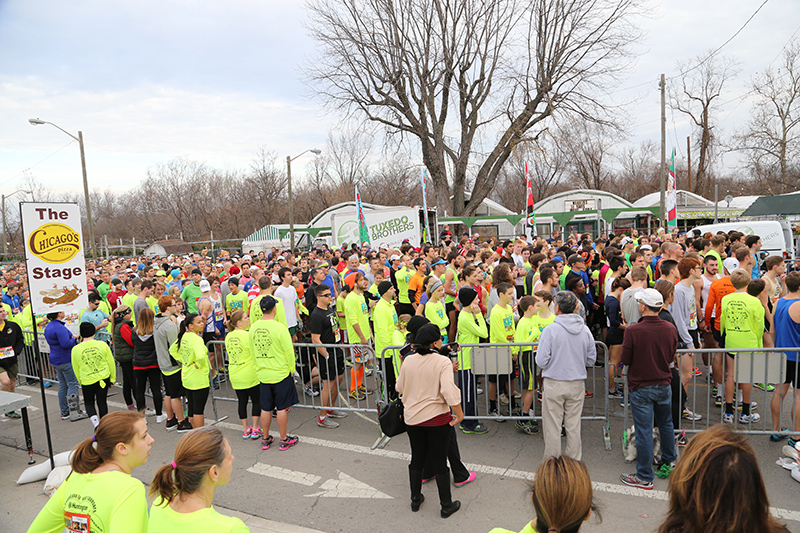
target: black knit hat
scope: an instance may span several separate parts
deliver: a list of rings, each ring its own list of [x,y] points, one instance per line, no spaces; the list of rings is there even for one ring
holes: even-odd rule
[[[428,323],[419,328],[415,336],[415,344],[426,346],[430,346],[436,341],[441,339],[440,329],[436,324]]]
[[[464,287],[459,290],[458,294],[458,298],[462,306],[465,307],[469,307],[478,295],[477,291],[471,287]]]
[[[426,317],[418,315],[414,315],[409,321],[406,327],[407,331],[415,335],[415,337],[421,327],[425,325],[431,323]]]

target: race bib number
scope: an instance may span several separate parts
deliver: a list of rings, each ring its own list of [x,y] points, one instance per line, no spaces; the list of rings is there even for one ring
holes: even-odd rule
[[[370,360],[370,356],[371,354],[368,348],[363,346],[354,346],[352,349],[353,358],[356,363],[362,363]]]
[[[224,313],[220,310],[216,310],[214,314],[214,318],[216,322],[222,322],[224,318]]]
[[[91,521],[89,514],[78,514],[65,511],[64,513],[65,529],[70,533],[86,533],[90,531]]]
[[[0,359],[4,359],[12,357],[14,357],[15,353],[13,347],[9,346],[8,347],[4,347],[0,348]]]

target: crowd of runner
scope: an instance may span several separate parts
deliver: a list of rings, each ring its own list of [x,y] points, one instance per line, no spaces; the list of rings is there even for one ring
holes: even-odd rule
[[[445,227],[438,245],[387,247],[316,248],[302,254],[273,248],[271,252],[148,258],[116,258],[87,262],[89,307],[73,318],[60,313],[32,316],[22,263],[5,269],[1,321],[18,324],[19,337],[0,359],[3,390],[13,390],[23,341],[21,330],[44,330],[54,377],[42,366],[47,380],[57,379],[63,420],[90,418],[95,428],[107,412],[107,389],[120,380],[127,408],[181,433],[202,427],[210,388],[228,381],[237,395],[244,439],[260,440],[264,451],[274,443],[269,431],[273,416],[277,419],[280,451],[294,447],[300,439],[287,433],[288,411],[300,394],[319,399],[318,426],[334,430],[348,414],[334,408],[340,388],[355,403],[376,392],[369,378],[371,357],[383,358],[386,402],[403,395],[409,426],[457,428],[465,434],[486,434],[485,420],[515,416],[517,429],[532,436],[540,432],[533,407],[540,400],[546,458],[561,455],[562,430],[567,438],[563,455],[581,460],[580,423],[584,398],[589,396],[586,368],[597,363],[595,340],[608,345],[608,398],[631,404],[637,441],[637,472],[620,478],[627,485],[652,490],[654,476],[668,477],[675,466],[675,446],[687,446],[686,434],[673,435],[681,420],[698,421],[702,416],[685,407],[690,381],[706,373],[724,423],[750,424],[761,419],[751,398],[752,387],[774,390],[771,407],[774,431],[780,431],[780,408],[791,384],[797,393],[797,352],[787,351],[786,384],[734,383],[734,353],[703,355],[701,369],[692,355],[676,356],[677,348],[800,347],[800,270],[778,257],[761,258],[759,237],[736,232],[701,235],[682,234],[574,236],[497,241],[466,234],[456,241]],[[409,430],[413,451],[449,459],[457,487],[476,478],[460,464],[454,429],[436,432]],[[407,359],[421,353],[451,356],[447,366],[455,397],[444,383],[438,408],[408,375],[422,367],[418,360],[404,372]],[[473,375],[470,344],[529,344],[512,348],[513,366],[510,375]],[[415,480],[437,479],[444,517],[455,512],[440,471],[416,474],[424,458],[412,459],[412,509],[421,503]],[[661,430],[662,462],[653,468],[652,424]],[[791,446],[800,438],[800,418],[796,412]],[[486,393],[488,411],[482,412],[475,397]],[[86,411],[81,411],[76,398],[81,389]],[[145,404],[148,385],[152,395],[152,410]],[[628,383],[628,398],[619,383],[624,375]]]

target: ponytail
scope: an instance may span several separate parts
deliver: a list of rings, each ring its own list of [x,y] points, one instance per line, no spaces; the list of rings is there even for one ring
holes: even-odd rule
[[[180,348],[182,339],[184,335],[187,331],[189,326],[193,322],[194,318],[198,316],[198,314],[188,313],[184,319],[180,324],[177,339],[178,348]]]
[[[95,435],[84,440],[75,447],[71,462],[72,470],[82,474],[89,473],[107,462],[112,460],[114,451],[118,443],[131,443],[135,435],[134,424],[143,418],[138,412],[126,411],[118,411],[107,414],[103,417],[96,429]]]
[[[228,329],[232,332],[237,328],[238,324],[242,319],[245,315],[243,310],[238,310],[233,312],[229,320],[227,325]]]
[[[161,497],[157,504],[169,505],[178,495],[195,493],[200,489],[208,471],[214,465],[221,465],[226,456],[224,446],[225,440],[220,430],[214,427],[203,427],[186,434],[180,440],[176,447],[173,463],[162,466],[157,472],[150,486],[150,495]]]

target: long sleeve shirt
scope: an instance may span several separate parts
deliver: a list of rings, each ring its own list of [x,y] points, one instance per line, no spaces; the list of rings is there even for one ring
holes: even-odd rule
[[[449,412],[451,406],[459,405],[461,400],[460,389],[454,384],[452,364],[448,358],[437,353],[430,353],[425,355],[415,354],[410,355],[404,359],[396,384],[396,389],[402,396],[406,424],[417,425],[436,417]]]
[[[625,333],[623,344],[622,363],[628,367],[628,382],[630,390],[636,390],[642,386],[670,384],[672,377],[670,367],[677,349],[678,336],[675,327],[671,324],[657,316],[643,316],[639,322],[628,326]]]
[[[51,364],[56,365],[66,364],[71,362],[71,350],[77,343],[75,338],[67,327],[60,320],[51,320],[45,328],[45,337],[50,348],[50,352],[49,359]]]
[[[689,331],[697,328],[697,309],[696,305],[695,292],[693,287],[687,287],[682,281],[675,286],[674,301],[669,310],[674,320],[682,344],[681,348],[693,348],[693,341]]]

